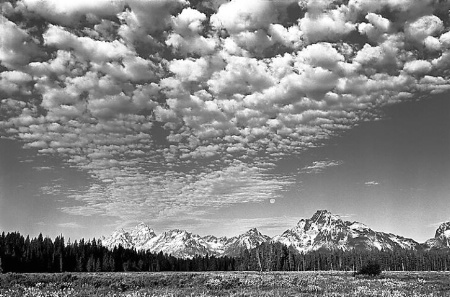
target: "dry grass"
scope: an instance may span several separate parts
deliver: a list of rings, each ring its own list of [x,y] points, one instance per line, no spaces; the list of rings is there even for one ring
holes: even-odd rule
[[[35,297],[95,296],[157,297],[198,296],[202,297],[223,296],[245,296],[249,297],[264,296],[373,296],[415,297],[444,296],[450,296],[450,272],[385,272],[380,277],[372,278],[354,278],[349,272],[275,272],[267,273],[245,272],[200,272],[198,273],[93,273],[59,274],[5,274],[0,276],[0,296]]]

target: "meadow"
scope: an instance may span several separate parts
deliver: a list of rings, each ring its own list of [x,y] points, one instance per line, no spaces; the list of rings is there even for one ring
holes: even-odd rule
[[[48,274],[21,274],[9,273],[0,275],[0,297],[55,297],[78,296],[132,297],[161,297],[196,296],[204,297],[221,296],[244,296],[248,297],[265,296],[335,296],[374,296],[413,297],[450,296],[450,272],[383,272],[379,277],[355,277],[349,272],[325,271],[323,272],[266,272],[262,273],[254,272],[170,272],[148,273],[141,272],[125,273],[70,273]]]

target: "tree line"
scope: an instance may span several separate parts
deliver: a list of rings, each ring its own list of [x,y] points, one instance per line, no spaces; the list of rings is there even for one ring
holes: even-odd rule
[[[151,253],[147,251],[137,251],[133,249],[126,249],[120,246],[110,250],[102,245],[100,240],[82,240],[66,243],[63,236],[56,237],[53,241],[48,237],[44,238],[41,233],[38,237],[31,239],[28,235],[25,239],[20,233],[15,232],[6,234],[3,232],[0,238],[0,272],[16,272],[20,273],[39,272],[111,272],[134,271],[227,271],[236,270],[236,259],[227,257],[216,257],[212,256],[202,257],[197,256],[191,259],[181,259],[161,253]]]
[[[446,271],[450,270],[450,249],[432,250],[417,250],[371,251],[363,250],[339,251],[321,250],[305,253],[299,253],[294,248],[286,246],[280,243],[270,243],[266,242],[254,249],[243,251],[237,262],[237,269],[242,270],[265,271],[308,271],[329,270],[352,271],[358,271],[368,263],[379,263],[383,271]]]
[[[229,257],[197,256],[191,259],[182,259],[161,253],[154,253],[132,249],[126,249],[120,246],[111,250],[103,246],[100,240],[82,240],[66,243],[63,236],[59,236],[52,240],[48,237],[44,238],[41,233],[37,238],[24,237],[19,233],[15,232],[6,234],[3,232],[0,237],[0,272],[111,272],[134,271],[245,271],[307,271],[332,270],[359,271],[368,261],[379,263],[382,269],[386,271],[450,271],[450,250],[414,251],[410,250],[384,251],[336,251],[320,250],[304,254],[299,253],[294,249],[279,243],[264,243],[252,250],[243,250],[239,256],[234,258]]]

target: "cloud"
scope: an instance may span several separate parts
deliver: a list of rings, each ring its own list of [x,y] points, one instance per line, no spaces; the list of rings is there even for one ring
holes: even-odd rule
[[[132,54],[132,51],[119,41],[115,40],[112,42],[107,42],[94,40],[89,37],[78,37],[59,26],[50,25],[47,31],[43,35],[44,43],[49,46],[53,46],[62,50],[67,50],[74,49],[74,53],[81,58],[93,62],[105,62],[111,60],[115,60],[126,56]]]
[[[215,237],[218,234],[225,234],[229,237],[233,236],[237,236],[247,231],[252,228],[257,228],[262,234],[269,235],[281,234],[283,232],[293,227],[298,223],[299,219],[298,217],[284,216],[276,216],[274,217],[238,218],[228,219],[230,218],[196,218],[181,220],[181,224],[180,222],[168,220],[165,224],[165,230],[175,228],[183,228],[202,235],[206,235],[212,227],[216,230]],[[229,233],[231,229],[233,233]]]
[[[57,224],[58,227],[65,228],[75,229],[84,228],[88,228],[86,227],[81,225],[75,222],[66,222],[68,223],[63,223]]]
[[[300,29],[304,32],[306,40],[311,43],[322,41],[335,41],[340,39],[351,32],[356,29],[355,24],[346,20],[346,11],[342,9],[336,9],[324,13],[317,7],[311,7],[310,11],[300,21]],[[312,1],[311,2],[319,3],[322,1]]]
[[[311,173],[320,173],[322,172],[327,168],[341,165],[344,163],[341,161],[314,161],[312,165],[303,167],[302,170],[302,172]]]
[[[85,0],[69,2],[54,0],[22,0],[26,8],[31,11],[37,13],[45,18],[63,25],[71,25],[73,24],[87,14],[92,14],[98,17],[104,17],[113,16],[122,11],[124,5],[124,1],[117,1],[103,0],[93,1]]]
[[[105,216],[119,217],[124,221],[135,219],[144,220],[149,217],[186,217],[195,216],[195,210],[205,208],[216,209],[238,203],[262,202],[272,197],[281,197],[280,192],[285,186],[294,182],[289,178],[267,174],[267,169],[262,169],[255,166],[250,167],[244,163],[236,161],[223,169],[213,170],[198,174],[193,172],[179,173],[172,171],[161,172],[150,176],[133,172],[131,168],[129,172],[119,172],[116,166],[98,170],[99,177],[102,183],[93,184],[86,193],[77,193],[73,195],[74,199],[86,203],[82,206],[63,207],[63,211],[70,214],[89,216],[95,214]]]
[[[233,0],[220,6],[217,13],[211,17],[211,24],[216,28],[224,28],[231,33],[238,33],[244,31],[267,27],[272,23],[276,21],[277,16],[273,12],[273,5],[271,1],[253,0],[243,1]]]
[[[38,171],[50,170],[54,169],[54,167],[46,166],[37,166],[39,167],[34,167],[32,168]]]
[[[30,95],[31,93],[30,83],[32,80],[32,76],[26,73],[19,71],[5,71],[0,74],[1,79],[0,84],[0,90],[9,95],[16,95],[19,93],[25,95]]]
[[[412,74],[423,74],[427,73],[431,71],[433,66],[432,66],[431,62],[424,60],[416,60],[412,61],[406,62],[403,69],[409,73]]]
[[[428,15],[420,18],[410,23],[405,26],[405,30],[406,36],[418,42],[422,42],[427,38],[438,34],[443,31],[444,27],[443,22],[440,18],[434,15]]]
[[[257,203],[278,195],[294,184],[290,177],[275,174],[278,160],[298,155],[308,148],[314,147],[361,122],[373,119],[383,106],[408,100],[416,94],[438,93],[449,90],[450,40],[448,29],[448,3],[432,1],[375,1],[367,0],[333,1],[226,1],[204,2],[194,6],[183,0],[139,1],[78,1],[74,2],[21,0],[2,4],[2,21],[0,59],[2,67],[0,90],[0,127],[4,136],[22,141],[25,147],[37,149],[40,154],[57,155],[69,165],[87,173],[92,181],[88,189],[73,192],[54,185],[41,189],[45,193],[57,193],[69,201],[60,210],[71,214],[112,216],[127,221],[152,214],[156,219],[190,213],[202,216],[210,210],[241,203]],[[300,172],[319,172],[342,163],[338,161],[315,161]]]
[[[2,27],[0,34],[1,45],[0,50],[0,61],[2,65],[10,69],[11,69],[28,64],[34,57],[39,56],[41,52],[38,46],[28,33],[27,31],[22,29],[2,15],[0,15],[0,23]]]
[[[355,216],[355,214],[338,214],[340,218],[344,220],[348,220]]]
[[[379,182],[375,181],[369,181],[365,182],[365,185],[368,186],[374,186],[379,185]]]
[[[439,222],[428,224],[427,227],[436,229],[441,225],[444,223],[449,222],[450,220],[450,219],[448,220]]]

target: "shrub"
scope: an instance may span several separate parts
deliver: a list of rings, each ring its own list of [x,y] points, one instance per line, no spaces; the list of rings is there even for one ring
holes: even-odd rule
[[[237,277],[232,277],[230,278],[218,276],[213,278],[209,279],[205,282],[205,286],[209,289],[216,290],[227,290],[232,289],[238,287],[242,284],[239,278]]]
[[[380,275],[382,271],[381,266],[379,263],[371,261],[369,261],[366,265],[362,266],[360,270],[359,269],[358,274],[363,275],[376,276]]]

